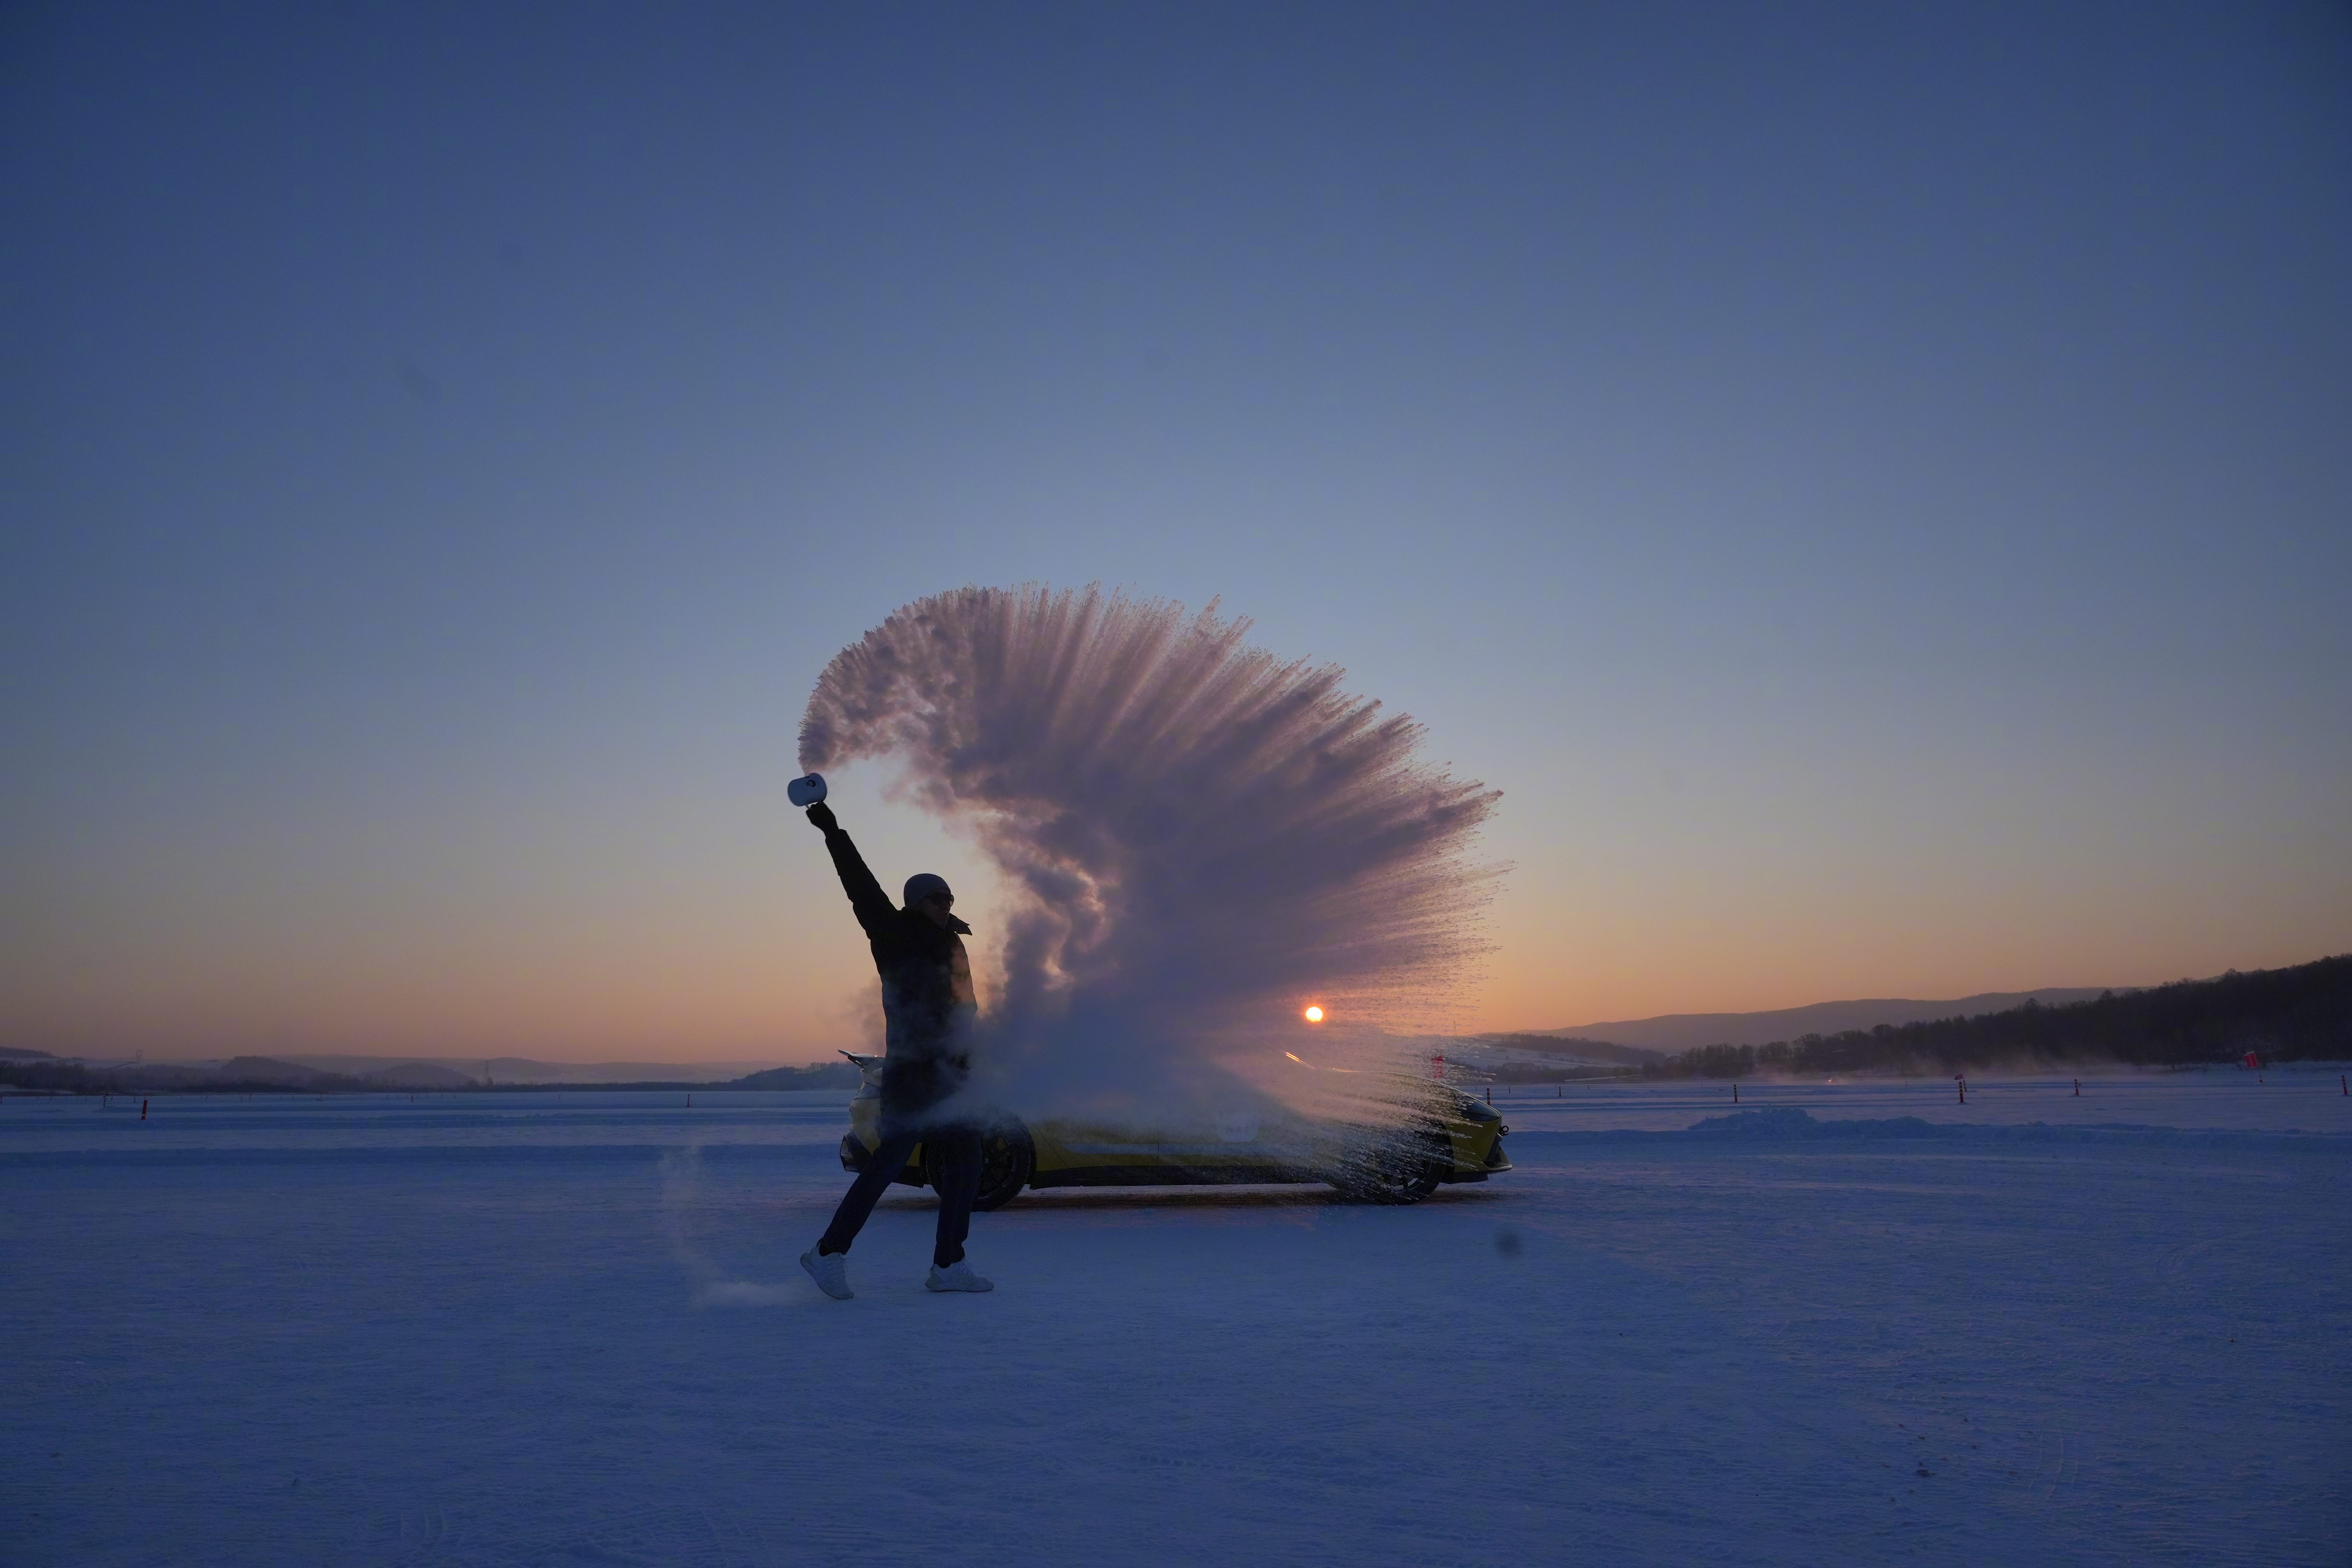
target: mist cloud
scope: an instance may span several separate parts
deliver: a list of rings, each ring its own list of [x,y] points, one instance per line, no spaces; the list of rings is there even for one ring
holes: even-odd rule
[[[1198,1077],[1222,1053],[1280,1039],[1309,1001],[1331,1010],[1327,1041],[1433,1026],[1471,980],[1483,948],[1477,921],[1494,870],[1471,864],[1466,851],[1500,795],[1418,759],[1422,726],[1341,689],[1339,667],[1286,660],[1246,643],[1249,624],[1156,600],[1030,586],[962,589],[907,605],[833,660],[818,681],[800,732],[801,765],[818,772],[866,757],[895,760],[920,806],[971,837],[1003,873],[1014,907],[987,915],[1003,935],[1004,974],[983,1020],[980,1056],[1001,1092],[1033,1099],[1051,1085],[1165,1089]]]

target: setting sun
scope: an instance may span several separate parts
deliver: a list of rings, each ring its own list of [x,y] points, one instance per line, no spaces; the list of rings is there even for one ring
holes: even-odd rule
[[[1307,1020],[1311,1023],[1320,1023],[1325,1017],[1324,1010],[1318,1005],[1309,1005],[1305,1009],[1304,1016]]]

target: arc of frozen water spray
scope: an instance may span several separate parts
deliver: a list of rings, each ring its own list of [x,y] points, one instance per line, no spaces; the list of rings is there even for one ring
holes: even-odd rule
[[[1478,919],[1499,868],[1470,865],[1466,851],[1500,795],[1418,759],[1422,726],[1342,690],[1339,667],[1284,660],[1246,642],[1250,623],[1158,600],[1034,586],[961,589],[907,605],[833,660],[820,678],[800,729],[800,763],[810,772],[880,755],[902,762],[916,801],[968,830],[1004,875],[1017,904],[992,921],[1004,934],[1003,986],[983,1028],[1000,1043],[1063,1058],[1082,1044],[1090,1058],[1194,1058],[1321,1001],[1336,1020],[1424,1027],[1472,978],[1484,948]]]

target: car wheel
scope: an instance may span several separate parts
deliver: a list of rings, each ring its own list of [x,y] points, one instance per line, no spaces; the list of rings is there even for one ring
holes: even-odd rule
[[[982,1131],[982,1168],[973,1203],[974,1212],[989,1212],[1000,1208],[1024,1189],[1034,1171],[1034,1145],[1027,1129],[1015,1119],[1005,1125],[992,1125]],[[937,1182],[926,1159],[925,1184],[937,1192]]]
[[[1351,1199],[1387,1205],[1408,1205],[1421,1202],[1436,1192],[1451,1162],[1450,1144],[1439,1130],[1425,1130],[1416,1135],[1370,1142],[1350,1154],[1341,1167],[1327,1175],[1326,1180]]]

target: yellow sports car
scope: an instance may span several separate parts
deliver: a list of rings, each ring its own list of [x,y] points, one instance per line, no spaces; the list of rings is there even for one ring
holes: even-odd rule
[[[1366,1079],[1375,1092],[1354,1096],[1387,1113],[1376,1116],[1307,1116],[1265,1102],[1217,1116],[1213,1124],[1181,1130],[1132,1126],[1108,1127],[1055,1120],[1030,1125],[1008,1116],[983,1130],[983,1161],[975,1209],[996,1210],[1026,1187],[1328,1183],[1350,1197],[1382,1204],[1416,1204],[1445,1183],[1482,1182],[1511,1167],[1501,1141],[1508,1130],[1492,1107],[1440,1082],[1395,1077]],[[850,1103],[850,1126],[839,1147],[843,1167],[859,1173],[879,1144],[881,1057],[844,1052],[860,1068],[864,1082]],[[913,1186],[932,1184],[924,1151],[919,1145],[894,1181]]]

